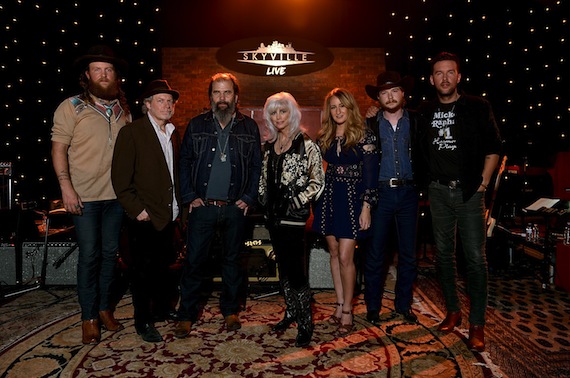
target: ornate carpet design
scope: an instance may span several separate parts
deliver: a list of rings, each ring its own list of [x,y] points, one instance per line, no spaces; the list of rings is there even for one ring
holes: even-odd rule
[[[570,377],[570,293],[551,288],[542,289],[539,281],[532,276],[520,275],[516,279],[507,274],[499,276],[491,276],[489,280],[489,297],[485,333],[487,345],[485,354],[493,356],[493,363],[501,367],[502,372],[512,378],[520,377],[531,378],[558,377],[556,378]],[[437,307],[444,308],[443,301],[434,271],[425,270],[418,278],[417,284]],[[460,281],[460,296],[462,303],[466,304],[463,309],[463,323],[455,333],[464,337],[468,337],[468,300],[465,294],[464,283]]]
[[[482,377],[503,376],[485,356],[469,351],[461,334],[454,333],[443,335],[434,330],[443,314],[420,290],[416,291],[414,309],[419,316],[420,324],[414,325],[406,324],[400,316],[392,312],[393,303],[389,298],[384,300],[383,321],[379,328],[365,321],[366,312],[362,296],[357,297],[354,311],[356,328],[352,334],[341,338],[334,337],[336,328],[326,321],[334,309],[335,300],[332,290],[314,291],[315,333],[309,348],[295,348],[294,341],[297,330],[293,327],[282,334],[270,333],[270,326],[281,319],[284,310],[281,295],[259,299],[248,298],[245,310],[240,314],[242,329],[228,333],[224,328],[218,305],[218,297],[212,296],[207,302],[200,320],[194,325],[191,336],[185,339],[176,339],[173,335],[173,324],[166,322],[156,324],[165,342],[155,344],[143,342],[136,334],[133,324],[131,298],[125,296],[120,303],[116,315],[127,327],[117,333],[103,332],[101,342],[94,346],[82,346],[81,341],[81,323],[78,311],[74,311],[36,329],[0,350],[0,377],[262,377]]]

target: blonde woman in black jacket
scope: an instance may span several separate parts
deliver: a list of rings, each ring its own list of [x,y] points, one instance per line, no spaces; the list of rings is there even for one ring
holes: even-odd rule
[[[281,332],[287,329],[293,322],[297,322],[298,333],[296,339],[296,346],[304,347],[310,344],[313,330],[310,287],[308,281],[307,256],[305,242],[305,226],[310,214],[310,205],[322,192],[324,185],[324,173],[320,151],[317,145],[300,130],[301,113],[298,105],[292,94],[281,92],[268,97],[264,107],[264,116],[270,137],[265,145],[259,189],[259,201],[264,206],[267,223],[278,264],[280,280],[286,304],[284,319],[272,327],[272,331]]]

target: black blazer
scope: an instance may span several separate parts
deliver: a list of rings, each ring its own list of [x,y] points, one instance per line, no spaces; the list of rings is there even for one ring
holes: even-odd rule
[[[172,219],[172,205],[174,194],[177,198],[181,214],[182,208],[180,197],[178,173],[178,166],[180,139],[176,129],[172,135],[171,140],[173,145],[174,159],[174,183],[172,181],[160,143],[149,118],[145,115],[122,128],[118,135],[114,150],[111,175],[113,186],[119,201],[129,217],[135,219],[145,208],[149,215],[153,226],[158,230],[162,230]]]

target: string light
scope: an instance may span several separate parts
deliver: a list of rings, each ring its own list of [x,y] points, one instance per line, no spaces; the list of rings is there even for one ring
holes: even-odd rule
[[[538,4],[497,7],[469,0],[445,3],[449,6],[442,13],[438,1],[414,0],[410,2],[395,2],[386,5],[388,24],[384,30],[386,68],[400,70],[417,78],[418,88],[410,99],[414,103],[428,99],[433,93],[429,80],[429,59],[442,49],[451,50],[464,59],[462,87],[466,92],[485,96],[492,104],[504,138],[514,138],[522,131],[530,138],[564,139],[567,147],[570,118],[570,100],[566,44],[568,29],[568,16],[563,10],[563,1],[548,1],[547,7]],[[0,107],[3,113],[0,125],[0,160],[14,161],[14,190],[17,201],[41,198],[55,198],[50,190],[59,195],[52,173],[49,134],[54,108],[66,97],[78,93],[78,82],[71,70],[72,62],[92,44],[104,42],[111,45],[131,63],[128,77],[123,82],[128,96],[136,103],[134,94],[140,93],[141,86],[161,73],[161,52],[159,47],[161,4],[160,0],[138,1],[113,0],[90,3],[75,1],[65,6],[59,2],[43,0],[20,1],[10,3],[10,17],[1,21],[0,87],[3,91]],[[29,29],[30,21],[49,20],[49,24],[41,23],[43,32],[24,37],[23,31]],[[0,9],[6,14],[7,1],[0,0]],[[532,144],[522,143],[521,149],[540,144],[535,140]],[[536,133],[536,127],[541,127],[541,133]]]
[[[141,84],[155,78],[160,69],[160,49],[148,49],[147,45],[159,45],[155,34],[158,9],[158,0],[145,1],[144,10],[137,4],[129,4],[124,1],[117,1],[110,7],[107,1],[91,4],[88,9],[76,1],[69,6],[39,0],[34,2],[17,1],[10,8],[11,19],[2,19],[0,26],[2,53],[0,57],[0,86],[4,91],[0,105],[4,111],[0,125],[0,161],[8,161],[13,163],[13,201],[19,204],[23,202],[59,198],[58,185],[54,181],[50,152],[51,147],[50,132],[53,114],[57,105],[67,97],[79,93],[80,89],[76,76],[71,70],[73,60],[85,52],[90,45],[102,42],[113,47],[117,53],[128,60],[130,55],[139,58],[139,65],[131,65],[128,78],[124,83],[125,93],[140,93]],[[24,34],[24,30],[42,25],[42,33]],[[130,44],[134,37],[144,39],[146,44]],[[145,27],[147,31],[146,35],[132,27],[136,24]],[[0,0],[0,10],[5,8],[4,1]]]

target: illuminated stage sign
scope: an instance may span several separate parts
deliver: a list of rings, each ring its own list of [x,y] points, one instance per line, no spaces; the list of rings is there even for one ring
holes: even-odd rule
[[[261,37],[240,40],[232,42],[220,48],[216,55],[217,62],[230,69],[241,73],[260,76],[293,76],[306,74],[321,70],[329,66],[334,60],[332,53],[327,49],[311,41],[281,37]]]

